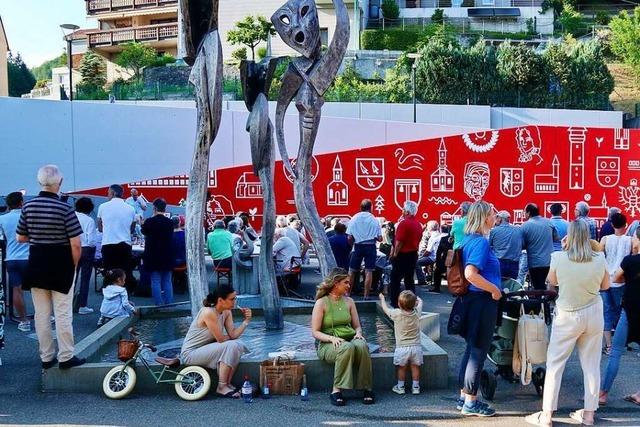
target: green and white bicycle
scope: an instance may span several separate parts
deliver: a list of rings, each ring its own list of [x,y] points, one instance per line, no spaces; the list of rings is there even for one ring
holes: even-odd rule
[[[106,396],[112,399],[122,399],[132,392],[136,384],[137,376],[135,368],[138,360],[153,378],[156,384],[174,384],[177,395],[184,400],[193,401],[201,399],[209,392],[211,385],[211,379],[209,374],[204,368],[197,366],[187,366],[179,371],[175,370],[180,367],[180,360],[160,357],[156,357],[155,361],[163,366],[160,371],[154,370],[142,354],[144,350],[157,351],[153,345],[142,343],[131,329],[132,340],[120,340],[118,344],[118,358],[125,363],[112,368],[105,376],[103,382],[103,391]]]

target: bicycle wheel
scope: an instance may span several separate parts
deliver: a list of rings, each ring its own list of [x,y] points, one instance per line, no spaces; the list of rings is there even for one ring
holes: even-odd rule
[[[177,378],[181,378],[181,382],[175,383],[175,390],[178,396],[184,400],[193,401],[201,399],[209,392],[211,385],[211,379],[209,374],[204,368],[197,366],[188,366],[181,370]]]
[[[134,369],[129,366],[120,365],[111,369],[105,376],[103,382],[103,391],[106,396],[112,399],[121,399],[129,395],[135,386],[137,377]]]

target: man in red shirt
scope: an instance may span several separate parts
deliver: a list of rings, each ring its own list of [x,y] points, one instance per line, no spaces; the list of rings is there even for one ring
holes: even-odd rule
[[[392,305],[397,308],[400,291],[400,283],[403,279],[405,290],[415,291],[414,275],[418,256],[418,249],[422,233],[422,226],[415,218],[417,211],[417,204],[412,201],[406,201],[403,208],[402,219],[397,226],[395,236],[395,242],[390,259],[392,266],[389,289],[389,294]]]

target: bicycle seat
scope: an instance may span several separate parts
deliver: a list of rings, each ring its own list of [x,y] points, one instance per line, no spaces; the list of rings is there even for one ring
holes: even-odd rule
[[[180,365],[180,359],[176,358],[171,359],[171,358],[156,357],[155,360],[158,364],[164,365],[170,368],[174,368]]]

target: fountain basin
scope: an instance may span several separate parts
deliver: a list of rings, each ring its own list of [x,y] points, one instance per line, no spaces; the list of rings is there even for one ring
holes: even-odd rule
[[[190,323],[190,309],[188,304],[177,304],[169,307],[143,307],[137,317],[115,319],[93,333],[77,344],[75,353],[80,357],[85,357],[89,361],[85,365],[65,371],[53,368],[43,372],[43,391],[101,393],[103,376],[113,367],[120,363],[115,357],[115,344],[119,338],[127,336],[127,328],[133,325],[145,334],[141,339],[146,339],[158,347],[158,354],[164,357],[171,357],[178,352],[184,334]],[[313,302],[282,298],[285,317],[284,336],[265,330],[259,319],[263,311],[259,308],[253,309],[256,320],[244,340],[253,352],[244,355],[234,377],[234,382],[239,383],[244,375],[249,375],[254,382],[259,379],[259,364],[267,358],[267,353],[278,350],[296,350],[296,360],[304,363],[309,388],[312,392],[330,390],[333,379],[333,366],[319,360],[315,353],[308,325]],[[396,383],[395,368],[392,361],[394,343],[392,326],[380,312],[376,302],[357,302],[363,325],[363,332],[368,339],[373,365],[375,389],[388,389]],[[421,383],[424,390],[447,387],[448,358],[446,352],[423,332],[421,338],[424,354]],[[157,385],[143,367],[137,367],[138,381],[134,392],[173,392],[173,386]],[[243,308],[259,304],[259,298],[239,300]],[[213,382],[217,381],[216,371],[210,371]],[[237,322],[241,317],[239,310],[233,314]],[[153,369],[161,370],[160,365],[153,363]],[[152,361],[154,354],[145,356]]]

